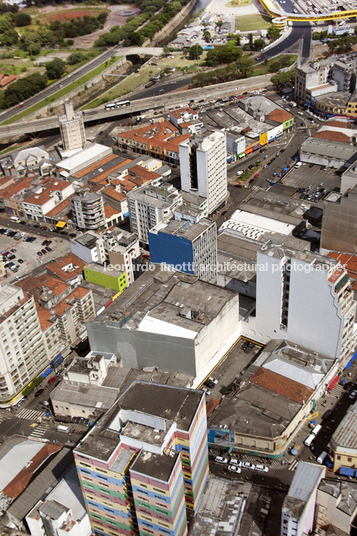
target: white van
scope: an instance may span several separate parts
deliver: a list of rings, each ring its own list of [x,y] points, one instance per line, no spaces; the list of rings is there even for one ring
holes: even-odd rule
[[[316,436],[314,434],[311,434],[304,440],[304,444],[308,447],[310,447]]]
[[[316,461],[317,461],[318,464],[323,464],[323,463],[325,459],[328,455],[329,454],[325,451],[323,451],[318,457]]]
[[[70,429],[68,426],[63,425],[59,425],[57,428],[57,432],[68,433],[69,433]]]
[[[322,428],[322,426],[318,424],[319,425],[317,425],[312,429],[311,434],[313,434],[315,436],[319,433]]]

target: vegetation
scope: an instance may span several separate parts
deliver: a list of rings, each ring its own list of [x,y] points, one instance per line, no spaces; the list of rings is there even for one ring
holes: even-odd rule
[[[22,395],[26,398],[43,380],[43,378],[41,377],[37,377],[22,391]]]
[[[201,56],[203,52],[203,47],[197,44],[191,47],[188,52],[188,59],[193,60],[197,60]]]
[[[351,51],[353,47],[357,42],[357,36],[350,36],[346,35],[333,40],[332,40],[328,42],[328,47],[330,51],[330,52],[334,53],[339,54],[345,53]]]
[[[9,86],[3,93],[0,98],[0,108],[7,108],[17,104],[22,101],[32,96],[40,91],[46,87],[47,81],[47,77],[40,74],[36,73],[16,81]]]
[[[66,66],[65,62],[61,59],[59,58],[55,58],[50,62],[46,63],[46,73],[48,77],[50,80],[54,80],[59,78],[64,74]]]
[[[200,73],[193,77],[192,82],[192,87],[198,87],[225,82],[242,78],[246,78],[251,76],[253,72],[254,60],[252,57],[246,54],[241,54],[239,58],[233,63],[231,63],[225,67],[217,69],[204,73]]]
[[[207,53],[205,64],[210,67],[214,67],[222,64],[226,64],[231,63],[237,60],[242,56],[242,50],[237,46],[235,41],[231,40],[233,41],[228,41],[226,45],[209,50]]]
[[[252,31],[269,28],[271,21],[271,17],[267,16],[263,16],[259,14],[253,14],[251,15],[244,15],[237,17],[237,25],[236,29],[240,31]]]
[[[293,86],[295,79],[295,70],[291,70],[291,71],[284,72],[276,74],[277,75],[272,76],[271,81],[274,85],[277,90],[281,90],[285,88]]]

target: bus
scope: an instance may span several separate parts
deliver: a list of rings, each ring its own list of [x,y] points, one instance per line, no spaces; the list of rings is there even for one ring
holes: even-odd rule
[[[109,110],[123,107],[131,105],[129,100],[124,100],[126,101],[122,101],[108,104],[105,105],[105,110]]]

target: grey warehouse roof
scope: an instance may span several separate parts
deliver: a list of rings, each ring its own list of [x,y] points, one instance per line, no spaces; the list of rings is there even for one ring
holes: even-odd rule
[[[307,502],[311,494],[317,485],[319,481],[325,472],[325,468],[321,466],[301,461],[298,464],[293,480],[289,489],[288,496],[292,498]]]
[[[348,409],[346,414],[337,428],[332,437],[332,440],[336,447],[344,447],[350,449],[357,449],[357,403],[356,403]]]

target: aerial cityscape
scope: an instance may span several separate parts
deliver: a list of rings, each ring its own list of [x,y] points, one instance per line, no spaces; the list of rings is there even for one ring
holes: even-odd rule
[[[170,0],[96,1],[0,0],[0,536],[357,536],[357,0]]]

